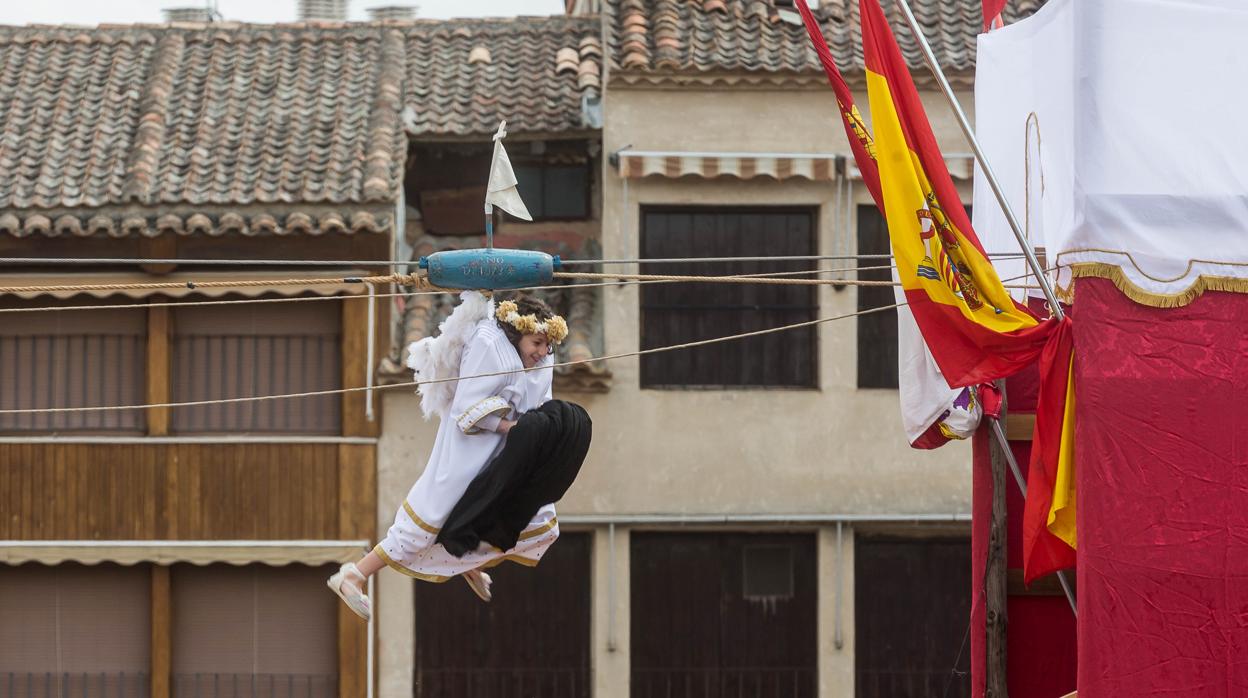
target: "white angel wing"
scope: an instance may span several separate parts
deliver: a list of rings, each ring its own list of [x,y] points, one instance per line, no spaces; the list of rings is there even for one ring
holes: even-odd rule
[[[456,378],[465,347],[471,337],[476,325],[493,314],[493,301],[477,291],[467,291],[461,294],[461,304],[440,324],[437,336],[424,338],[409,345],[407,364],[414,372],[416,380],[422,382],[416,389],[421,396],[421,408],[425,419],[430,419],[433,415],[444,416],[453,401],[456,384],[452,381],[424,384],[423,381]]]

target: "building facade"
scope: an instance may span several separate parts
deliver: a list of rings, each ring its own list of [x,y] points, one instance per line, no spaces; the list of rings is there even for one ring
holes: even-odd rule
[[[155,404],[375,386],[375,390],[295,400],[0,417],[0,684],[10,695],[349,696],[386,696],[891,696],[963,691],[969,579],[970,455],[964,444],[921,453],[906,446],[897,410],[895,316],[856,313],[892,303],[891,290],[850,283],[889,278],[885,229],[854,167],[830,90],[790,10],[763,0],[576,0],[565,17],[258,26],[215,23],[132,27],[0,28],[0,250],[32,262],[4,268],[4,286],[173,282],[179,288],[5,293],[0,310],[44,309],[0,316],[0,409]],[[533,223],[496,214],[496,243],[585,261],[825,255],[825,261],[653,262],[593,268],[631,273],[780,274],[844,281],[842,285],[564,284],[537,291],[567,318],[572,332],[558,359],[583,360],[815,321],[805,329],[558,369],[555,395],[584,404],[595,421],[595,444],[576,484],[559,505],[562,538],[539,568],[498,567],[493,604],[482,605],[462,583],[429,585],[384,570],[375,582],[376,623],[363,625],[322,586],[332,564],[356,557],[382,535],[425,463],[437,424],[424,421],[403,364],[406,345],[435,331],[453,297],[331,283],[204,289],[203,280],[327,278],[413,270],[415,259],[437,250],[480,246],[491,136],[508,119],[508,146]],[[978,3],[916,2],[916,11],[969,110]],[[815,12],[864,109],[856,1],[834,0]],[[961,193],[970,195],[970,163],[952,118],[927,81],[919,85]],[[71,257],[132,260],[78,266]],[[898,30],[917,77],[918,55]],[[243,269],[204,260],[248,260]]]

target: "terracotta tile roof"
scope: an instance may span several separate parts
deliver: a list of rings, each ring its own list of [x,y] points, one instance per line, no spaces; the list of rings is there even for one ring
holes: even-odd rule
[[[507,117],[511,133],[583,131],[582,97],[596,97],[602,81],[598,21],[590,18],[278,25],[193,24],[78,27],[0,27],[0,204],[0,233],[58,235],[259,232],[389,231],[402,180],[407,131],[415,137],[488,136]]]
[[[509,133],[551,133],[592,130],[582,119],[582,97],[596,98],[600,92],[602,52],[598,17],[526,17],[504,20],[462,20],[440,23],[415,22],[407,37],[404,122],[413,137],[493,134],[502,118],[508,119]]]
[[[780,74],[818,73],[820,69],[802,26],[783,21],[773,2],[762,0],[604,0],[603,8],[612,75],[725,73]],[[956,73],[968,73],[974,66],[976,31],[981,25],[981,0],[912,0],[911,6],[944,69]],[[858,0],[822,0],[815,12],[842,72],[859,74],[863,70]],[[912,67],[924,66],[916,45],[904,29],[894,3],[884,2],[903,51]],[[1044,0],[1017,0],[1008,4],[1006,22],[1034,13]]]

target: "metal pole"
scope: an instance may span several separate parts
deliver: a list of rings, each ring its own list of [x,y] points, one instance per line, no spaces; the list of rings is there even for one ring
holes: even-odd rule
[[[842,612],[843,584],[843,568],[844,564],[843,551],[843,523],[838,521],[836,525],[836,559],[834,641],[835,648],[839,650],[844,647]]]
[[[485,203],[484,208],[486,229],[487,245],[487,249],[492,249],[493,245],[493,218],[492,214],[493,208],[493,204]]]
[[[616,571],[615,522],[608,523],[608,599],[607,652],[613,652],[617,650],[615,635]]]
[[[934,55],[906,0],[895,0],[923,53],[925,60],[953,111],[978,163],[1016,238],[1030,267],[1037,277],[1055,318],[1061,321],[1065,316],[1047,276],[1043,272],[1005,196],[995,175],[986,158],[963,110]]]
[[[1008,439],[1002,428],[999,420],[990,418],[993,432],[1003,451],[1015,481],[1025,499],[1027,495],[1027,485],[1020,468],[1009,446]],[[1073,613],[1077,616],[1077,601],[1063,569],[1056,572],[1060,584],[1071,608]]]

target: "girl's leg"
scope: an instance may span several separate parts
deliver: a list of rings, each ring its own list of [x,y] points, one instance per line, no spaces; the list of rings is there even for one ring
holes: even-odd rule
[[[366,580],[386,565],[383,560],[377,555],[375,551],[371,551],[366,555],[357,563],[357,567]]]

